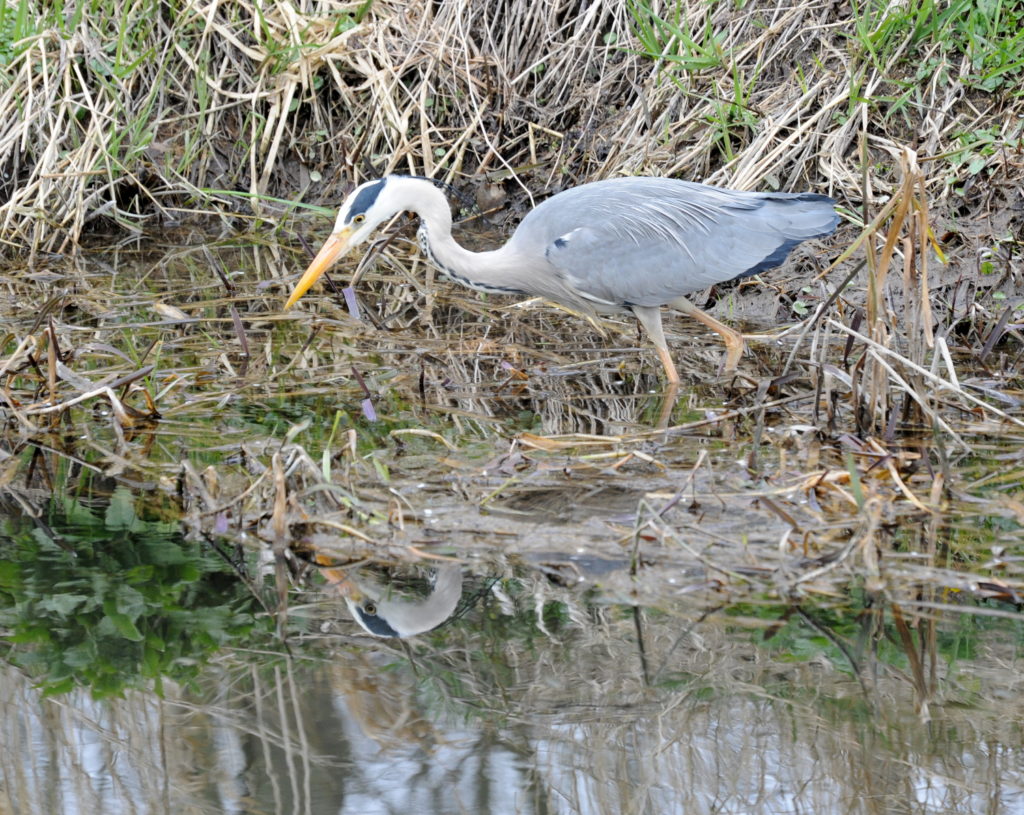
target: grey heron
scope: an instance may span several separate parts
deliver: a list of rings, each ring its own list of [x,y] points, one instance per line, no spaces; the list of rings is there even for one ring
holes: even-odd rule
[[[427,632],[441,625],[454,613],[462,594],[463,580],[461,566],[458,562],[444,561],[437,566],[431,581],[431,591],[427,596],[415,599],[404,597],[368,580],[361,580],[339,568],[322,568],[321,572],[343,598],[356,622],[368,633],[381,637],[408,637]]]
[[[553,195],[527,214],[504,247],[479,253],[466,250],[453,239],[451,209],[439,183],[427,178],[390,175],[359,185],[342,204],[333,231],[292,291],[285,308],[291,307],[338,257],[364,242],[382,222],[407,209],[420,217],[419,240],[421,249],[446,277],[479,291],[504,295],[539,296],[592,319],[600,314],[633,312],[653,342],[671,385],[680,382],[662,328],[661,307],[666,305],[696,319],[722,336],[726,346],[725,372],[734,371],[745,347],[740,334],[690,303],[684,296],[717,283],[752,275],[780,265],[796,244],[833,233],[838,220],[832,199],[821,194],[736,191],[688,181],[656,177],[623,177],[588,183]]]

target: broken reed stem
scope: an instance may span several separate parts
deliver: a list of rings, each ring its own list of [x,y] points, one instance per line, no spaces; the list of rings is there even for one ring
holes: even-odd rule
[[[874,219],[863,240],[868,265],[866,310],[867,318],[866,332],[874,348],[888,349],[895,339],[904,350],[900,357],[916,367],[909,372],[909,381],[899,380],[898,385],[934,424],[937,414],[930,406],[931,395],[916,370],[921,370],[929,350],[934,348],[934,331],[927,271],[927,256],[932,244],[926,193],[926,179],[918,164],[916,154],[907,147],[898,152],[903,181],[884,212]],[[887,426],[892,426],[892,413],[896,408],[890,384],[895,383],[893,370],[876,354],[870,354],[862,361],[860,388],[863,392],[864,417],[872,424],[862,430],[878,433]],[[889,272],[897,255],[902,255],[902,314],[893,313],[886,307],[893,290],[889,283]],[[875,248],[877,235],[884,237],[880,249]]]
[[[866,336],[833,319],[829,319],[828,323],[838,330],[871,347],[877,359],[884,357],[892,358],[921,376],[936,386],[936,390],[950,390],[959,397],[990,412],[994,413],[1005,421],[1024,427],[1024,421],[1010,415],[998,408],[972,395],[954,380],[950,381],[945,380],[894,351],[872,340]]]

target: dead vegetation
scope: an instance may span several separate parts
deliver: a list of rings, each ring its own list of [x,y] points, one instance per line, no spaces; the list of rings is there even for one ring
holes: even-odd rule
[[[281,607],[292,572],[305,571],[310,550],[339,558],[416,559],[440,544],[476,554],[478,571],[508,570],[529,554],[545,573],[564,570],[561,555],[577,546],[640,565],[604,586],[617,600],[675,608],[687,620],[735,604],[831,607],[862,589],[899,637],[919,629],[910,677],[922,706],[934,695],[934,628],[948,610],[1015,616],[1024,596],[1018,533],[1024,521],[1015,469],[993,499],[991,461],[1021,440],[1020,357],[1021,98],[1011,79],[965,45],[970,18],[916,17],[896,2],[861,12],[835,4],[577,3],[246,3],[184,2],[175,14],[102,5],[63,31],[30,3],[39,28],[7,39],[0,129],[0,220],[5,247],[34,261],[12,264],[5,286],[0,392],[6,417],[2,482],[24,511],[38,513],[54,485],[102,472],[173,498],[189,534],[273,554]],[[510,306],[434,285],[400,231],[376,247],[376,273],[361,291],[361,321],[337,297],[321,297],[316,318],[279,312],[286,279],[303,265],[304,253],[274,243],[243,258],[203,233],[192,248],[98,268],[78,250],[89,235],[220,217],[228,228],[306,234],[293,206],[336,204],[352,183],[393,170],[440,177],[502,209],[488,216],[501,226],[521,212],[526,198],[620,173],[674,175],[742,188],[813,189],[839,198],[846,222],[837,235],[761,281],[703,295],[725,319],[761,319],[740,382],[688,393],[666,428],[657,430],[656,366],[628,325],[608,322],[603,337],[558,311]],[[691,336],[682,376],[698,384],[715,372],[718,349]],[[252,405],[249,432],[236,434],[220,411]],[[177,433],[196,445],[185,454],[169,440]],[[693,578],[683,591],[666,576],[682,572]]]
[[[94,13],[57,19],[46,4],[7,1],[4,23],[6,67],[0,109],[8,111],[0,137],[3,192],[0,219],[8,248],[34,251],[71,248],[87,228],[137,228],[220,212],[265,216],[288,202],[337,203],[348,184],[390,171],[438,176],[465,187],[495,181],[513,192],[538,195],[587,180],[623,173],[673,175],[741,188],[813,189],[830,193],[869,220],[899,184],[898,161],[904,146],[939,163],[923,191],[940,212],[954,194],[950,217],[995,218],[990,238],[1003,239],[1010,224],[996,213],[1019,206],[1021,118],[1012,61],[1001,71],[976,42],[982,24],[967,10],[915,14],[895,3],[857,9],[824,3],[731,5],[689,2],[409,3],[392,0],[253,3],[192,0],[172,12],[156,3],[96,3]]]

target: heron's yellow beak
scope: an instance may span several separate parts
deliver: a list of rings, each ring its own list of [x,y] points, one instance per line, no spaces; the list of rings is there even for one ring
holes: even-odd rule
[[[349,599],[356,603],[361,602],[363,595],[356,583],[347,576],[344,570],[335,568],[321,568],[321,573],[332,586],[338,591],[341,596]]]
[[[309,266],[296,285],[284,307],[288,309],[303,296],[331,265],[348,250],[352,232],[352,227],[345,227],[330,236],[321,248]]]

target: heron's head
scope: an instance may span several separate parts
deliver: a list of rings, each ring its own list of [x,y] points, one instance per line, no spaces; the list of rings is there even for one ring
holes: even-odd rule
[[[433,182],[428,179],[394,175],[360,184],[346,199],[340,209],[332,233],[296,285],[285,306],[286,310],[298,301],[329,267],[351,249],[364,243],[380,224],[403,210],[417,210],[423,188],[433,188]]]
[[[433,578],[430,594],[424,598],[412,599],[398,595],[376,583],[340,573],[336,570],[327,576],[344,599],[354,619],[367,633],[382,637],[409,637],[432,630],[447,620],[454,612],[461,596],[463,583],[461,567],[458,563],[446,562],[439,566]]]

